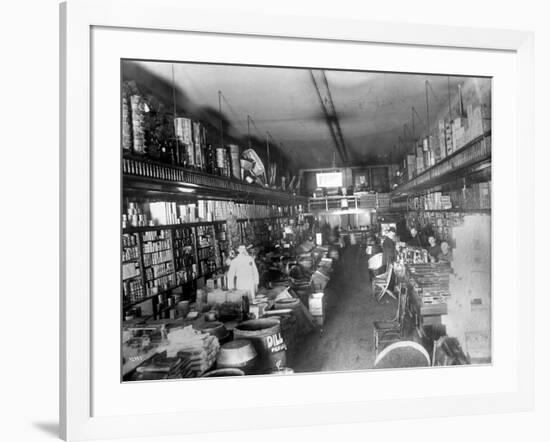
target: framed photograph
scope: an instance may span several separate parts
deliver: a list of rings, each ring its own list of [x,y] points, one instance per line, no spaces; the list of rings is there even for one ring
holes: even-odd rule
[[[71,0],[61,4],[61,356],[61,427],[64,440],[145,436],[356,422],[387,419],[529,410],[533,401],[533,177],[533,36],[524,32],[264,15],[260,16],[190,9],[168,0],[136,4],[118,0]]]

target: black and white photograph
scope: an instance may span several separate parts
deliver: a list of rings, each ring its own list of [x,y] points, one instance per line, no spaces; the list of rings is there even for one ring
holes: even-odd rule
[[[120,307],[121,339],[121,378],[123,382],[237,376],[284,375],[381,369],[415,369],[492,364],[491,229],[491,164],[492,78],[452,74],[338,70],[289,66],[264,66],[202,63],[173,60],[122,59],[120,123],[121,211],[115,222],[121,223]]]

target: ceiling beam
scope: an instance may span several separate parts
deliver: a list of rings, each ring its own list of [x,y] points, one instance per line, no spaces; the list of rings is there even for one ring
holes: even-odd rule
[[[325,72],[324,70],[310,70],[311,78],[314,87],[317,93],[321,107],[333,141],[335,150],[345,166],[349,163],[349,159],[348,150],[343,135],[330,90]]]

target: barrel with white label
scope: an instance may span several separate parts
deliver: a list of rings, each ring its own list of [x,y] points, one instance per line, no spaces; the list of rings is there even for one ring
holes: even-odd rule
[[[263,318],[243,322],[234,329],[234,339],[247,339],[251,341],[258,355],[257,371],[263,373],[270,372],[274,369],[286,366],[286,353],[287,347],[282,335],[279,321],[273,319]]]

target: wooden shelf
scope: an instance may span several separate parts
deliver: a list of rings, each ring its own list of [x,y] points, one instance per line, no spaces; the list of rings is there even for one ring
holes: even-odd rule
[[[127,227],[122,230],[123,234],[135,233],[142,232],[158,230],[172,230],[176,228],[189,228],[198,226],[218,224],[222,224],[226,222],[225,220],[217,220],[215,221],[202,221],[198,222],[177,224],[161,225],[152,226],[132,227]],[[147,240],[144,242],[149,242],[152,240]]]
[[[451,209],[405,209],[402,211],[411,212],[427,212],[450,213],[486,213],[491,214],[492,209],[488,208],[484,209],[481,208],[477,209],[464,209],[455,208]]]
[[[369,211],[375,209],[383,209],[387,207],[387,203],[390,197],[390,193],[368,193],[370,194],[358,195],[343,195],[320,197],[311,197],[308,201],[308,213],[320,212],[325,213],[330,213],[336,211],[348,210],[352,213],[356,213],[352,211]],[[348,203],[348,207],[344,209],[341,206],[341,200],[347,199]],[[383,200],[384,204],[380,205]]]
[[[181,167],[161,163],[130,158],[125,158],[124,162],[129,162],[140,167],[125,167],[123,174],[123,190],[125,194],[137,194],[153,196],[161,194],[184,199],[194,198],[207,199],[230,200],[244,202],[255,201],[270,204],[306,204],[307,198],[282,191],[250,184],[231,178],[223,177]],[[148,168],[154,168],[153,176],[144,176],[144,171]]]
[[[123,312],[134,306],[152,299],[157,296],[164,295],[170,291],[181,287],[182,289],[185,285],[195,281],[202,278],[207,278],[220,271],[224,268],[218,268],[218,269],[206,273],[184,282],[180,283],[177,285],[162,291],[158,292],[157,294],[148,296],[138,301],[134,301],[123,305]]]
[[[126,281],[140,277],[141,277],[141,274],[136,274],[138,275],[135,275],[121,279],[124,281],[122,282]]]
[[[238,217],[237,222],[248,222],[267,221],[277,219],[291,218],[293,217],[289,215],[287,216],[283,215],[279,215],[277,216],[270,217],[254,218],[239,218]]]
[[[491,152],[491,132],[489,131],[473,140],[438,163],[426,170],[409,181],[400,185],[391,192],[392,199],[398,199],[414,192],[425,190],[430,188],[462,178],[466,176],[488,170],[490,180]]]
[[[129,303],[124,304],[123,306],[123,310],[125,311],[134,306],[142,303],[152,299],[157,296],[161,295],[172,289],[168,289],[170,290],[163,291],[153,295],[147,296],[137,301],[133,301]],[[177,285],[176,287],[173,288],[177,288]]]

